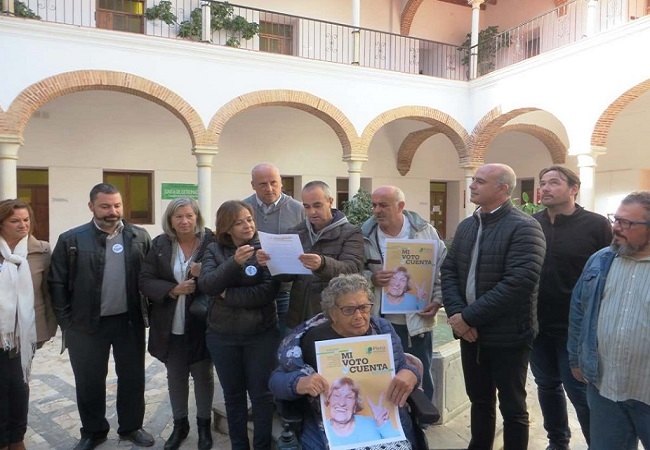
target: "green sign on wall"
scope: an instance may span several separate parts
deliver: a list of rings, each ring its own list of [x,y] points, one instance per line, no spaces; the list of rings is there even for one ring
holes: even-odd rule
[[[176,199],[182,197],[188,197],[198,201],[198,186],[193,184],[173,183],[161,183],[162,191],[162,200],[171,200]]]

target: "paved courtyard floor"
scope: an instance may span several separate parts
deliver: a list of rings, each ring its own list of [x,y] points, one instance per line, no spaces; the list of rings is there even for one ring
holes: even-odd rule
[[[26,438],[26,445],[29,450],[71,450],[78,441],[80,423],[75,400],[74,379],[67,352],[59,355],[61,344],[59,335],[37,352],[34,360],[31,383],[29,426]],[[173,428],[167,388],[166,374],[164,365],[147,354],[146,359],[146,410],[144,426],[156,439],[154,449],[162,449]],[[469,414],[462,414],[443,426],[432,426],[427,429],[431,449],[465,449],[469,438]],[[109,367],[107,398],[107,418],[111,426],[108,441],[100,446],[100,450],[135,448],[130,442],[120,442],[116,432],[117,424],[115,409],[116,379],[111,360]],[[528,387],[529,394],[528,401],[531,417],[531,429],[529,450],[544,450],[547,444],[536,397],[534,382],[529,374]],[[194,424],[195,410],[193,393],[190,389],[190,417],[191,431],[181,448],[194,450],[197,446],[196,428]],[[579,431],[575,413],[571,410],[571,426],[574,431],[572,450],[586,450],[587,446]],[[214,449],[230,449],[230,441],[227,435],[213,430]],[[496,441],[495,450],[501,448],[502,442]],[[218,391],[216,398],[222,397]]]

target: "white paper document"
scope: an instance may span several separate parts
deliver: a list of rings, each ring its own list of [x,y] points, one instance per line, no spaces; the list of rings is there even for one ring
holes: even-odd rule
[[[312,275],[311,270],[305,268],[298,258],[304,252],[298,234],[271,234],[262,232],[258,232],[262,250],[270,256],[270,260],[266,263],[271,275],[286,274],[299,274]]]

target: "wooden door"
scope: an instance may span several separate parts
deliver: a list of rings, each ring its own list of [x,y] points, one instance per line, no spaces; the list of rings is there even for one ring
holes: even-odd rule
[[[446,183],[436,182],[431,182],[430,187],[430,222],[436,229],[442,238],[446,239],[446,206],[447,200]]]

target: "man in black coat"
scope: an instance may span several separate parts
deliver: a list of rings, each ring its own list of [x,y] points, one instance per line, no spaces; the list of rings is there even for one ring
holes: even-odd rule
[[[531,367],[538,389],[538,398],[549,442],[548,450],[568,450],[571,436],[568,420],[565,390],[575,409],[586,443],[590,442],[590,416],[586,393],[586,384],[575,379],[571,374],[567,348],[569,313],[572,291],[587,261],[592,254],[610,244],[612,240],[612,229],[608,220],[603,216],[586,210],[575,202],[580,186],[580,180],[574,172],[562,166],[551,166],[540,171],[540,183],[541,203],[547,208],[534,215],[541,225],[548,245],[541,275],[538,303],[539,334],[534,342],[531,357]]]
[[[513,207],[510,198],[516,184],[516,175],[509,166],[502,164],[487,164],[477,170],[470,185],[471,201],[479,206],[473,216],[462,221],[457,230],[450,251],[441,269],[442,295],[449,322],[456,337],[461,339],[461,354],[466,390],[471,402],[471,439],[468,450],[491,450],[495,432],[496,394],[498,390],[501,414],[504,420],[504,450],[526,450],[528,445],[529,421],[526,403],[526,378],[532,343],[537,332],[536,305],[538,283],[545,252],[545,240],[539,223],[531,217]]]
[[[122,220],[123,208],[121,195],[115,185],[100,183],[91,189],[89,206],[94,218],[88,223],[64,232],[60,237],[53,252],[48,280],[54,311],[63,333],[64,343],[68,349],[75,380],[77,403],[82,424],[80,441],[74,450],[91,450],[105,441],[109,430],[109,424],[105,417],[106,407],[106,377],[110,353],[112,349],[118,381],[116,408],[121,439],[128,440],[139,446],[153,446],[154,438],[142,428],[145,409],[144,390],[145,386],[144,367],[145,335],[142,304],[138,284],[141,263],[149,249],[151,241],[147,231]]]

